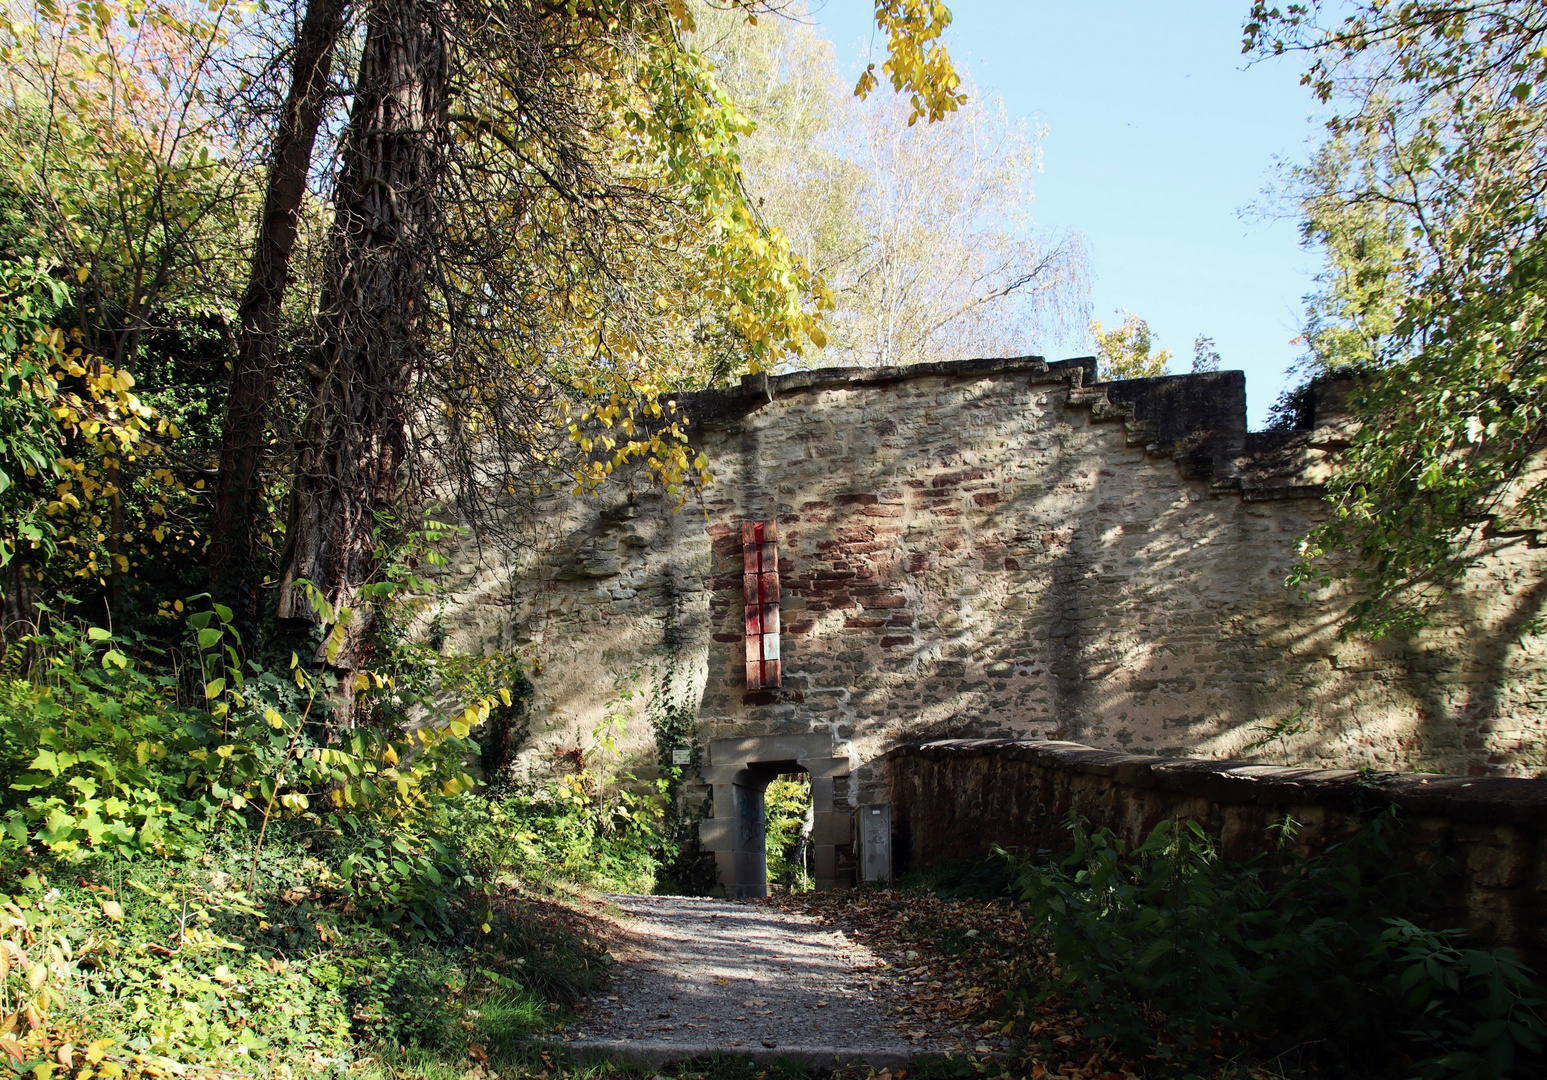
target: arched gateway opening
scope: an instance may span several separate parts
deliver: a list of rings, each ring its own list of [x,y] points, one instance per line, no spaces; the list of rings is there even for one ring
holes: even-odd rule
[[[832,889],[836,884],[836,846],[851,843],[851,812],[834,807],[835,778],[849,774],[849,757],[835,756],[831,733],[710,740],[709,764],[700,771],[713,790],[712,817],[700,823],[701,846],[715,854],[719,880],[728,897],[760,897],[768,894],[765,842],[764,790],[778,775],[804,771],[810,775],[813,822],[811,841],[813,874],[817,889]]]

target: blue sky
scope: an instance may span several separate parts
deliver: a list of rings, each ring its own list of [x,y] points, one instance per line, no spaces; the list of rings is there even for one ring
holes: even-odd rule
[[[1318,259],[1300,246],[1294,222],[1255,214],[1278,160],[1304,161],[1320,134],[1315,104],[1294,61],[1274,60],[1247,67],[1240,51],[1240,26],[1248,0],[1178,0],[1174,2],[1056,2],[1052,0],[947,0],[955,18],[946,40],[955,60],[967,67],[979,85],[1000,92],[1010,112],[1047,125],[1043,174],[1037,178],[1034,214],[1041,224],[1083,232],[1093,268],[1093,315],[1110,326],[1124,307],[1148,319],[1159,345],[1173,350],[1172,371],[1187,371],[1196,334],[1212,335],[1227,367],[1246,371],[1252,427],[1262,427],[1300,349],[1293,343]],[[840,62],[859,64],[871,44],[871,0],[826,0],[812,16],[834,42]],[[1088,341],[1033,343],[1050,358],[1088,351]],[[875,39],[875,60],[884,59],[884,40]]]

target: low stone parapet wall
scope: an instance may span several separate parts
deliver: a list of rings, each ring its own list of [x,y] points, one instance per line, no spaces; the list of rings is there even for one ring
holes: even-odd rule
[[[1296,845],[1311,852],[1350,834],[1368,813],[1394,805],[1407,826],[1398,833],[1401,844],[1448,857],[1454,868],[1439,906],[1452,925],[1469,925],[1479,941],[1515,946],[1545,972],[1547,963],[1547,779],[1448,776],[1282,767],[1241,762],[1136,756],[1063,741],[944,740],[898,746],[887,754],[898,852],[903,868],[919,868],[947,859],[988,853],[994,845],[1025,850],[1067,848],[1066,818],[1072,811],[1135,842],[1162,820],[1195,820],[1217,838],[1226,857],[1241,860],[1276,846],[1286,814],[1297,822]]]

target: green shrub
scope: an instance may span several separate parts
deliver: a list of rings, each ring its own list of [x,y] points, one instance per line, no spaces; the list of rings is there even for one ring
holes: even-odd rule
[[[1510,1075],[1522,1050],[1539,1060],[1547,1030],[1538,1011],[1543,1004],[1542,988],[1531,979],[1531,970],[1505,949],[1483,950],[1464,946],[1465,930],[1428,931],[1406,920],[1392,918],[1373,952],[1395,969],[1394,981],[1413,1020],[1404,1033],[1432,1053],[1421,1065],[1424,1078],[1459,1076],[1469,1080],[1483,1080]]]
[[[455,800],[475,786],[464,766],[470,729],[487,715],[491,703],[480,699],[441,727],[408,732],[392,727],[332,731],[323,678],[292,660],[284,674],[240,661],[229,609],[216,605],[190,616],[192,672],[179,679],[145,643],[62,622],[25,640],[32,667],[0,683],[0,808],[6,824],[0,847],[33,845],[61,858],[173,856],[204,845],[218,830],[228,830],[248,844],[254,858],[243,879],[253,883],[266,836],[281,821],[305,821],[337,857],[332,867],[357,908],[383,924],[432,935],[449,933],[447,898],[467,884],[457,852],[440,839]]]
[[[407,933],[357,908],[338,861],[340,850],[318,842],[307,823],[291,820],[277,826],[260,859],[259,890],[246,892],[243,881],[253,853],[251,836],[233,835],[175,858],[143,856],[131,860],[93,855],[66,865],[50,859],[0,864],[0,900],[12,945],[0,945],[11,961],[2,980],[9,1002],[35,1002],[40,1024],[24,1023],[10,1034],[15,1048],[37,1060],[53,1059],[62,1044],[81,1048],[96,1043],[119,1074],[166,1075],[194,1065],[245,1075],[274,1075],[281,1065],[341,1076],[376,1048],[431,1048],[464,1057],[470,1036],[510,1040],[550,1024],[549,1002],[576,1003],[606,972],[605,954],[527,901],[467,888],[446,891],[448,932],[436,937]],[[27,982],[35,962],[43,965],[37,988]]]
[[[541,879],[554,879],[616,891],[650,892],[660,866],[671,857],[664,798],[659,791],[595,783],[583,775],[545,782],[513,782],[490,798],[476,797],[456,803],[448,820],[448,839],[467,862],[474,877],[488,881],[505,874]]]
[[[6,807],[6,832],[10,842],[24,844],[34,839],[61,856],[76,857],[93,850],[125,855],[181,847],[212,826],[223,804],[204,781],[203,718],[175,708],[175,682],[144,672],[104,631],[92,628],[87,633],[67,625],[28,640],[43,653],[35,679],[9,677],[0,686],[0,803]]]
[[[1179,829],[1166,822],[1156,827],[1139,847],[1130,850],[1109,830],[1088,831],[1080,822],[1072,822],[1073,850],[1059,865],[1020,865],[1016,883],[1032,925],[1050,934],[1065,985],[1082,988],[1097,1019],[1090,1033],[1114,1038],[1123,1049],[1136,1052],[1152,1043],[1155,1014],[1162,1014],[1165,1033],[1188,1045],[1206,1038],[1216,1026],[1233,1023],[1239,1003],[1257,998],[1265,985],[1247,945],[1269,930],[1258,877],[1224,871],[1207,839],[1195,823]]]
[[[1395,819],[1389,814],[1370,820],[1354,839],[1309,859],[1283,851],[1238,866],[1226,863],[1197,823],[1161,823],[1135,848],[1111,833],[1071,819],[1072,850],[1058,862],[1038,863],[1011,857],[1013,887],[1024,904],[1031,932],[1050,940],[1058,969],[1057,991],[1081,999],[1092,1020],[1089,1032],[1132,1054],[1178,1059],[1187,1067],[1214,1056],[1221,1040],[1273,1052],[1294,1047],[1363,1076],[1393,1075],[1394,1062],[1418,1059],[1423,1076],[1503,1077],[1525,1055],[1541,1053],[1540,994],[1523,964],[1506,951],[1462,948],[1463,931],[1424,931],[1404,916],[1415,913],[1423,875],[1399,863],[1387,841]],[[1055,991],[1027,989],[1027,996],[1045,997]]]

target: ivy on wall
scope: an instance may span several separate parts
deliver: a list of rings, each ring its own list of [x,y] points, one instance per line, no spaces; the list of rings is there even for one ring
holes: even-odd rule
[[[707,792],[701,800],[689,800],[682,788],[705,762],[705,749],[698,732],[696,702],[692,700],[689,661],[686,649],[688,635],[680,621],[681,597],[673,576],[663,575],[663,620],[660,650],[648,712],[654,734],[657,764],[667,803],[666,833],[677,854],[662,869],[660,877],[666,891],[676,890],[692,895],[708,894],[718,884],[712,855],[700,848],[697,823],[711,814],[712,798]]]

